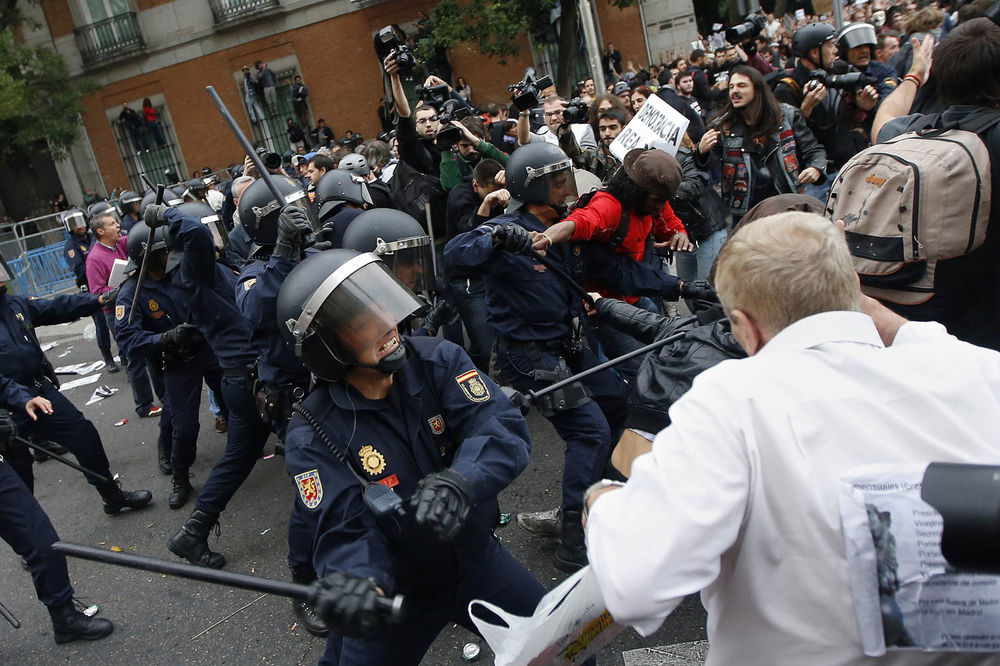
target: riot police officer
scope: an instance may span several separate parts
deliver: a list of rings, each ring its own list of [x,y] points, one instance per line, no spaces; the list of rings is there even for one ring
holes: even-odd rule
[[[121,229],[123,234],[128,234],[134,225],[140,221],[140,206],[143,198],[136,192],[131,190],[126,190],[121,193],[117,204],[120,217],[120,221]]]
[[[63,216],[63,222],[69,236],[66,241],[63,248],[63,258],[74,274],[77,287],[82,291],[88,291],[88,285],[86,271],[86,257],[95,241],[89,231],[88,220],[83,212],[74,208],[65,212]],[[97,343],[108,372],[112,374],[120,371],[111,352],[111,337],[106,318],[99,310],[92,317],[94,323]]]
[[[840,59],[846,63],[876,80],[874,85],[879,95],[879,101],[883,100],[891,94],[900,81],[895,69],[886,63],[880,62],[875,58],[875,52],[877,45],[877,38],[874,27],[868,23],[859,22],[844,25],[837,37],[837,45]]]
[[[367,208],[373,206],[373,201],[366,182],[362,177],[340,169],[334,169],[324,174],[316,185],[316,203],[318,207],[318,216],[325,230],[323,236],[324,240],[331,242],[333,247],[341,247],[344,233],[351,222]]]
[[[435,337],[410,338],[399,333],[399,324],[422,306],[421,302],[373,255],[335,248],[304,259],[287,277],[278,296],[277,325],[305,364],[321,381],[303,402],[288,428],[286,464],[315,531],[314,564],[324,578],[341,572],[361,578],[353,587],[375,594],[406,594],[404,617],[390,630],[380,630],[370,609],[355,609],[355,624],[369,627],[367,637],[330,636],[322,664],[417,664],[440,630],[451,621],[475,631],[466,608],[472,598],[486,599],[516,614],[529,615],[543,594],[543,587],[500,544],[492,532],[498,520],[497,494],[526,467],[530,451],[530,436],[524,418],[488,377],[479,374],[462,348]]]

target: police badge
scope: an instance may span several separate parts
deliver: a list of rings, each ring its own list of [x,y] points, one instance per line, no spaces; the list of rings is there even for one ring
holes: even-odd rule
[[[116,320],[120,320],[124,319],[125,315],[125,305],[117,305],[115,309],[115,314]]]
[[[483,402],[489,400],[491,396],[488,388],[479,375],[477,370],[473,369],[456,377],[456,381],[468,399],[474,402]]]
[[[314,469],[294,476],[294,478],[299,495],[301,500],[306,507],[310,509],[316,508],[321,503],[323,496],[323,487],[318,473],[318,469]]]
[[[445,424],[442,415],[438,414],[439,415],[432,416],[428,421],[433,433],[436,435],[439,435],[443,433],[445,429]]]
[[[385,470],[386,464],[384,456],[370,445],[365,445],[359,451],[359,456],[366,472],[373,476],[380,474]]]

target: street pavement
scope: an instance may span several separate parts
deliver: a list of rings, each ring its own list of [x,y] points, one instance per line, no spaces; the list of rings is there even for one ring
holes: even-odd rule
[[[22,570],[14,553],[0,558],[0,601],[22,620],[18,630],[0,621],[0,664],[178,665],[183,664],[316,664],[325,644],[296,625],[287,599],[71,558],[68,566],[78,599],[100,606],[100,616],[115,621],[115,632],[103,641],[55,645],[47,612],[35,597],[29,575]],[[99,496],[78,472],[53,460],[35,465],[36,496],[64,541],[178,561],[164,545],[191,511],[191,504],[176,512],[166,507],[171,481],[156,468],[157,420],[137,417],[125,373],[103,374],[97,383],[69,390],[66,395],[99,428],[114,472],[121,475],[125,489],[147,488],[153,492],[152,505],[142,511],[105,516]],[[288,580],[286,529],[294,492],[281,456],[273,456],[275,439],[271,437],[262,460],[221,517],[221,535],[209,542],[228,559],[226,570]],[[704,656],[705,615],[698,599],[688,597],[656,634],[644,639],[629,628],[599,652],[599,665],[696,664]],[[501,495],[501,511],[512,513],[552,508],[559,503],[564,445],[546,421],[533,412],[528,419],[534,440],[529,468]],[[553,542],[527,535],[512,521],[496,530],[504,545],[549,589],[566,577],[552,565]],[[47,354],[55,366],[99,360],[90,318],[71,324],[37,329],[41,343],[57,343]],[[463,664],[462,649],[467,642],[478,642],[482,649],[481,664],[494,661],[487,645],[464,629],[450,624],[440,635],[422,662],[427,665]],[[225,435],[216,433],[203,387],[201,434],[193,480],[197,492],[225,447]],[[96,387],[104,384],[120,389],[115,395],[84,407]]]

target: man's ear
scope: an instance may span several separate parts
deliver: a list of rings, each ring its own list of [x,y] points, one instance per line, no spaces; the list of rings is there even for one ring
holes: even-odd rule
[[[761,329],[753,318],[743,310],[735,309],[730,312],[729,316],[732,332],[734,336],[749,356],[753,356],[763,347],[767,340]]]

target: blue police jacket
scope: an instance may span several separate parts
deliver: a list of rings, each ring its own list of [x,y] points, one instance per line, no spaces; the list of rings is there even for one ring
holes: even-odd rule
[[[217,263],[214,241],[210,230],[197,219],[187,215],[175,208],[169,208],[164,212],[171,233],[181,240],[184,256],[171,281],[177,302],[183,303],[190,311],[190,322],[196,324],[204,335],[223,369],[232,369],[249,366],[255,362],[257,355],[250,342],[251,336],[250,325],[242,316],[236,304],[234,294],[237,276],[233,270]]]
[[[444,253],[445,262],[451,266],[477,271],[483,275],[486,288],[487,322],[503,337],[525,342],[550,342],[567,338],[572,333],[572,318],[582,313],[582,298],[562,278],[529,256],[507,252],[494,246],[492,236],[494,227],[513,221],[531,231],[544,232],[547,227],[535,216],[521,209],[493,218],[487,223],[457,236],[447,243]],[[605,246],[593,243],[560,243],[548,249],[547,258],[582,285],[584,277],[595,279],[630,295],[666,296],[676,298],[678,280],[648,265],[614,253]]]
[[[289,260],[272,256],[268,261],[254,261],[245,267],[239,278],[235,291],[236,302],[243,316],[252,326],[252,343],[259,354],[258,376],[264,382],[273,386],[292,384],[300,386],[309,386],[310,373],[286,343],[278,327],[276,301],[282,282],[296,264]]]
[[[63,251],[63,259],[73,272],[78,286],[87,286],[86,269],[86,257],[92,247],[94,240],[93,236],[88,232],[85,236],[81,237],[71,234],[64,244]]]
[[[361,477],[394,489],[408,509],[404,518],[377,520],[362,498],[364,486],[297,412],[292,418],[286,439],[286,467],[295,482],[305,517],[315,528],[314,566],[320,577],[340,570],[375,579],[386,592],[437,588],[455,584],[477,561],[491,538],[498,519],[497,494],[522,472],[530,458],[530,435],[524,418],[489,377],[480,374],[462,348],[438,338],[403,338],[408,357],[404,366],[395,375],[389,398],[369,401],[345,382],[320,383],[303,402],[319,423],[333,445],[339,447]],[[417,525],[408,504],[420,478],[449,467],[471,482],[476,497],[467,521],[453,541],[443,543],[429,527]]]
[[[129,214],[121,217],[121,221],[120,223],[121,229],[121,233],[126,236],[131,229],[131,228],[140,221],[138,217]]]
[[[131,325],[128,321],[137,284],[137,279],[134,275],[123,282],[116,302],[115,315],[115,338],[119,346],[127,356],[147,357],[157,357],[161,351],[161,342],[162,334],[180,324],[185,322],[186,313],[183,301],[179,301],[171,287],[171,276],[166,276],[157,282],[148,275],[143,280],[140,297],[136,306],[137,311]]]
[[[890,95],[899,83],[899,77],[895,69],[891,66],[885,63],[872,59],[864,70],[867,75],[879,79],[874,85],[879,95],[879,104],[889,95]]]
[[[94,313],[101,309],[96,296],[89,294],[78,294],[58,296],[48,299],[31,299],[6,293],[6,288],[0,288],[0,403],[9,408],[23,411],[25,404],[38,394],[34,386],[34,381],[51,372],[51,368],[39,345],[34,329],[35,325],[51,325],[69,322]]]

